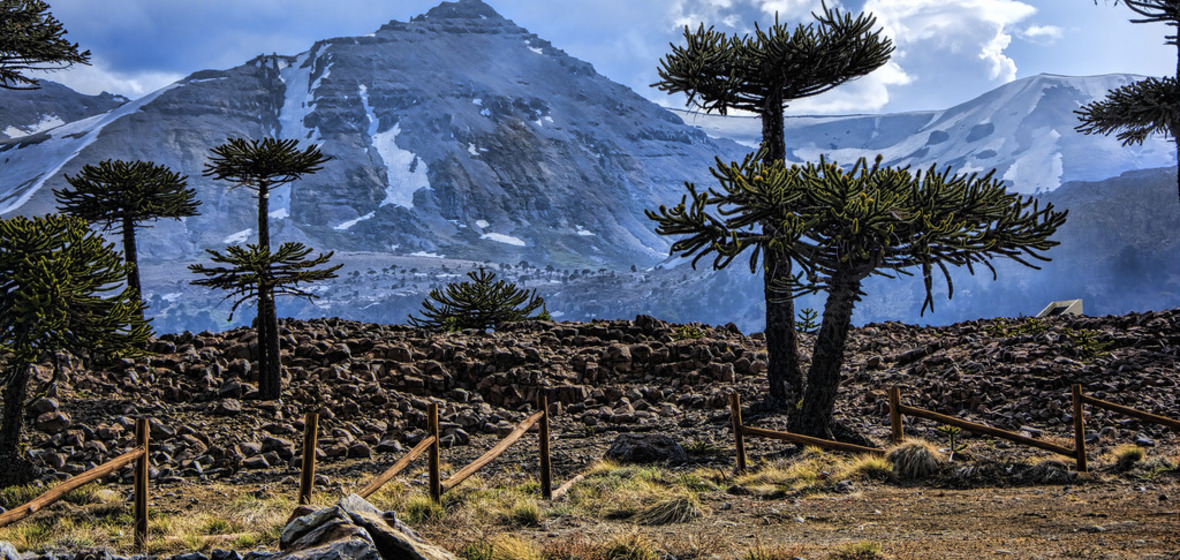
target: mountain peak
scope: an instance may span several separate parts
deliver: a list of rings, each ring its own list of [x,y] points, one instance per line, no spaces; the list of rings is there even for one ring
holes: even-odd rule
[[[415,17],[413,21],[432,20],[477,20],[481,19],[498,20],[504,19],[492,7],[480,0],[458,0],[453,2],[444,2],[429,10],[426,14]]]

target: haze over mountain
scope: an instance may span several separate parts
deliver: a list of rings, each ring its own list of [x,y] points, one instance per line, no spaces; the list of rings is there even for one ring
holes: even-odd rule
[[[332,158],[323,171],[277,192],[270,203],[272,241],[302,241],[319,250],[336,250],[343,278],[317,287],[321,301],[280,301],[280,313],[293,317],[334,316],[399,324],[418,307],[428,290],[476,266],[490,266],[546,297],[557,319],[626,318],[641,312],[676,321],[736,322],[746,331],[761,329],[761,280],[739,264],[724,272],[692,271],[682,260],[665,260],[671,240],[657,236],[642,210],[679,201],[685,180],[709,186],[712,158],[739,159],[751,149],[719,136],[723,131],[746,143],[758,140],[741,130],[757,123],[743,118],[679,117],[615,83],[476,0],[445,3],[408,22],[392,21],[368,36],[322,40],[299,54],[263,54],[234,69],[201,71],[139,100],[84,96],[47,82],[39,104],[12,104],[14,92],[0,92],[0,129],[27,133],[0,140],[0,217],[54,212],[53,190],[67,187],[63,176],[108,158],[152,160],[186,174],[203,202],[200,217],[159,223],[139,235],[145,290],[159,331],[224,329],[229,306],[215,307],[222,294],[187,285],[192,278],[184,267],[225,244],[254,242],[255,203],[248,192],[200,176],[210,149],[229,138],[273,136],[320,144]],[[1168,170],[1140,170],[1174,163],[1172,144],[1155,137],[1141,147],[1123,148],[1113,138],[1078,135],[1073,110],[1134,77],[1120,75],[1077,78],[1041,75],[1009,84],[951,109],[890,115],[788,118],[788,154],[797,161],[826,155],[844,163],[882,153],[887,163],[925,167],[935,162],[966,172],[995,168],[1015,191],[1042,193],[1060,207],[1075,209],[1044,272],[1002,265],[999,280],[956,274],[956,299],[937,301],[936,314],[918,317],[920,280],[875,280],[858,309],[855,321],[896,320],[944,323],[984,316],[1032,314],[1050,300],[1085,296],[1089,312],[1108,313],[1175,306],[1180,260],[1174,227],[1180,212]]]

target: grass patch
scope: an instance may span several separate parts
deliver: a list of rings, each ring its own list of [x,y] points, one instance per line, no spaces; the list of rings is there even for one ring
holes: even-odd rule
[[[802,556],[802,551],[800,547],[768,546],[759,543],[745,552],[740,558],[742,560],[790,560]]]
[[[861,542],[843,545],[829,554],[829,560],[875,560],[885,558],[880,545],[875,543],[867,542]]]
[[[441,504],[437,504],[427,495],[417,494],[410,497],[403,504],[405,519],[407,523],[414,524],[418,524],[436,522],[443,520],[446,516],[446,511]]]
[[[937,473],[945,463],[946,459],[934,444],[930,442],[911,438],[906,440],[889,451],[885,458],[894,465],[892,472],[901,480],[919,480]]]
[[[640,524],[647,525],[663,525],[689,522],[704,517],[707,511],[702,504],[696,494],[686,493],[679,496],[662,500],[651,506],[635,514],[635,521]]]
[[[1113,461],[1115,470],[1119,472],[1124,472],[1130,470],[1138,463],[1144,459],[1146,454],[1144,448],[1134,444],[1128,443],[1118,446],[1108,453],[1109,459]]]

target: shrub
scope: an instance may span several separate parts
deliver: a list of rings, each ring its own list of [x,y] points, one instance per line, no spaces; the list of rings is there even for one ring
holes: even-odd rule
[[[903,480],[915,480],[924,478],[934,474],[941,469],[946,460],[932,443],[920,440],[909,439],[891,450],[885,457],[893,464],[893,474]]]

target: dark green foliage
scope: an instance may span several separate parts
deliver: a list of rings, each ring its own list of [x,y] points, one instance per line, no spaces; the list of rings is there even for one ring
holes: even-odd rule
[[[276,296],[294,296],[311,300],[319,296],[300,288],[298,284],[325,280],[338,277],[335,273],[342,265],[319,269],[315,268],[327,264],[334,253],[320,254],[310,260],[306,258],[313,250],[300,243],[288,242],[283,244],[273,253],[256,245],[228,246],[224,255],[216,251],[207,250],[211,261],[227,266],[210,267],[198,264],[188,266],[190,271],[207,277],[192,281],[192,284],[228,291],[226,298],[234,300],[231,316],[241,304],[257,299],[261,290],[268,290]]]
[[[1175,144],[1180,147],[1180,0],[1116,0],[1115,4],[1121,2],[1140,17],[1130,20],[1134,23],[1163,23],[1173,28],[1173,34],[1165,37],[1165,43],[1177,48],[1177,64],[1175,77],[1149,78],[1110,91],[1105,99],[1088,104],[1075,112],[1082,124],[1075,128],[1081,133],[1109,135],[1114,132],[1124,145],[1140,144],[1151,134],[1170,134]],[[1180,171],[1177,175],[1178,196],[1180,194]],[[1177,153],[1177,163],[1180,168],[1180,148]]]
[[[933,280],[937,268],[954,294],[948,266],[992,268],[991,259],[1003,256],[1029,266],[1057,242],[1047,240],[1065,220],[1065,212],[1053,212],[1051,204],[1042,209],[1034,198],[1011,194],[991,175],[955,175],[932,166],[927,172],[882,167],[862,159],[847,170],[827,161],[785,169],[751,153],[743,162],[726,164],[718,160],[713,172],[719,186],[700,193],[693,184],[686,184],[689,194],[674,208],[663,207],[647,215],[658,223],[657,233],[681,236],[671,250],[696,262],[710,256],[716,268],[723,267],[750,248],[750,265],[757,266],[759,253],[788,260],[803,272],[773,286],[774,293],[792,295],[825,291],[828,297],[813,351],[801,413],[793,419],[792,431],[831,438],[831,421],[845,342],[855,302],[860,299],[862,281],[872,275],[921,274],[927,292],[922,311],[933,306]],[[770,231],[757,225],[774,224]]]
[[[268,217],[270,189],[319,171],[330,158],[322,154],[315,144],[300,151],[296,140],[278,140],[271,138],[259,140],[237,138],[212,149],[212,156],[202,175],[232,182],[231,189],[244,186],[256,192],[258,204],[258,243],[245,249],[231,247],[226,257],[211,251],[215,262],[232,265],[228,268],[189,267],[194,271],[211,277],[194,283],[230,290],[230,297],[238,296],[235,307],[246,299],[256,298],[258,304],[255,325],[259,340],[259,389],[263,399],[278,399],[281,391],[281,371],[277,313],[274,300],[275,293],[310,297],[309,293],[296,289],[293,284],[335,277],[333,272],[340,267],[317,271],[312,268],[326,263],[331,254],[308,261],[302,261],[311,250],[299,244],[285,244],[275,253],[271,254]]]
[[[74,190],[53,190],[61,212],[95,222],[103,223],[108,230],[118,225],[121,232],[126,260],[127,281],[139,300],[142,293],[138,270],[135,230],[141,222],[163,218],[180,218],[198,215],[196,209],[200,204],[193,189],[186,188],[186,178],[163,166],[151,162],[137,161],[106,160],[97,165],[85,165],[76,176],[64,177]]]
[[[65,69],[75,64],[89,64],[90,51],[78,52],[78,45],[64,39],[65,31],[60,22],[49,13],[49,5],[41,0],[0,0],[0,89],[37,89],[37,80],[27,77],[24,73],[30,71]]]
[[[783,124],[784,109],[790,101],[822,93],[873,71],[886,63],[893,51],[893,43],[874,28],[876,18],[865,14],[853,16],[825,6],[813,24],[797,26],[793,31],[777,22],[766,31],[756,26],[754,35],[729,36],[702,25],[694,34],[687,26],[684,31],[685,46],[672,46],[672,52],[660,61],[659,75],[662,80],[653,85],[666,92],[688,94],[688,105],[724,114],[733,109],[752,111],[762,118],[763,161],[781,166],[786,154]],[[794,305],[791,298],[772,294],[772,285],[786,281],[792,274],[791,263],[767,253],[762,265],[766,302],[766,338],[768,349],[769,401],[785,408],[796,401],[803,385],[797,352]],[[776,223],[753,221],[769,239],[776,236]]]
[[[1152,134],[1169,134],[1180,130],[1180,85],[1175,78],[1148,78],[1110,91],[1105,99],[1085,105],[1075,112],[1082,124],[1075,128],[1081,133],[1109,135],[1115,132],[1124,145],[1141,144]]]
[[[19,441],[31,365],[59,351],[85,356],[115,356],[135,353],[150,337],[150,328],[141,320],[142,306],[127,289],[120,290],[124,277],[123,259],[113,247],[92,231],[83,219],[51,215],[31,219],[18,216],[0,221],[0,354],[3,358],[4,421],[0,429],[0,456],[13,457]]]
[[[531,314],[544,307],[544,300],[536,295],[535,290],[522,290],[512,283],[502,280],[496,280],[496,274],[481,268],[467,274],[471,281],[447,284],[442,290],[434,288],[424,302],[420,320],[412,315],[407,318],[411,325],[420,328],[453,331],[468,329],[487,330],[505,322],[542,319]]]
[[[811,334],[813,334],[818,331],[819,325],[816,321],[818,314],[813,308],[806,308],[800,311],[799,318],[796,322],[796,329],[800,332]]]

